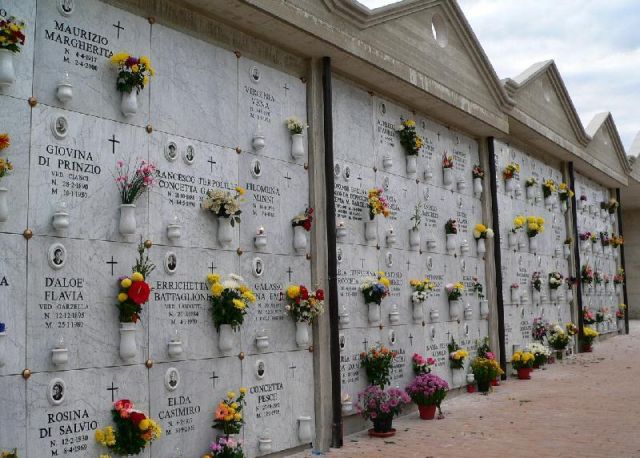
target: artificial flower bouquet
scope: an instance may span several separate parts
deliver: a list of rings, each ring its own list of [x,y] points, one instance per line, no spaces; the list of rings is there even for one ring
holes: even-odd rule
[[[373,188],[368,191],[368,200],[369,218],[372,222],[376,215],[381,215],[386,218],[390,215],[390,211],[388,202],[383,196],[384,190],[381,188]]]
[[[358,400],[356,406],[357,411],[362,417],[373,421],[380,420],[389,420],[400,413],[404,405],[410,403],[410,398],[403,390],[396,388],[390,388],[385,390],[376,385],[371,385],[358,394]]]
[[[565,324],[565,329],[568,335],[571,337],[577,334],[578,334],[578,328],[573,322],[569,322]]]
[[[0,180],[7,175],[10,174],[13,169],[13,165],[12,164],[8,159],[9,158],[4,158],[0,157]]]
[[[550,289],[554,290],[559,288],[563,283],[563,276],[560,272],[554,271],[555,272],[550,272],[548,275],[548,284]]]
[[[241,187],[236,187],[234,195],[228,191],[224,191],[220,189],[212,189],[207,191],[202,203],[202,208],[209,211],[218,217],[229,219],[229,222],[232,227],[241,222],[240,216],[241,212],[240,204],[245,200],[241,197],[247,192]]]
[[[412,364],[413,370],[415,375],[419,375],[426,374],[430,373],[432,368],[436,363],[435,359],[431,357],[425,358],[421,355],[415,352],[412,357]]]
[[[155,72],[147,56],[134,57],[127,53],[122,52],[114,54],[111,58],[111,62],[119,68],[116,83],[117,90],[124,93],[130,93],[135,90],[138,94],[148,84],[149,78],[155,74]]]
[[[292,135],[302,134],[304,130],[309,127],[307,124],[295,117],[285,119],[285,123],[286,127]]]
[[[622,245],[624,244],[624,239],[621,235],[612,234],[611,238],[610,239],[610,243],[613,248],[617,248]]]
[[[561,326],[557,324],[550,326],[547,336],[548,344],[557,351],[561,351],[565,349],[569,342],[570,337]]]
[[[116,175],[115,180],[121,199],[121,204],[133,204],[154,184],[154,180],[153,176],[156,170],[156,166],[142,159],[139,164],[134,167],[135,170],[131,173],[130,168],[124,161],[120,160],[116,164]]]
[[[615,285],[622,285],[625,281],[625,272],[623,268],[618,268],[617,273],[613,276],[613,281]]]
[[[532,328],[531,335],[532,333],[532,338],[536,341],[542,342],[547,334],[548,326],[549,328],[549,323],[545,321],[542,317],[537,317],[533,319]]]
[[[586,264],[582,266],[581,273],[581,280],[583,284],[591,285],[593,283],[594,279],[594,272],[590,265]]]
[[[596,285],[598,285],[602,284],[603,280],[603,278],[602,273],[596,270],[593,274],[593,280]]]
[[[324,291],[320,289],[310,291],[303,285],[291,285],[287,288],[286,295],[286,302],[285,309],[290,316],[297,322],[302,322],[312,324],[324,311]]]
[[[307,231],[311,231],[311,224],[313,220],[313,212],[314,212],[313,208],[307,208],[304,213],[301,213],[295,216],[292,220],[292,227],[296,227],[301,226]]]
[[[580,233],[579,236],[580,240],[584,242],[588,240],[590,240],[591,236],[591,232],[587,231],[587,232]]]
[[[13,53],[19,53],[22,47],[25,43],[26,38],[24,33],[25,27],[25,23],[12,16],[0,18],[0,49],[7,50]]]
[[[210,453],[206,454],[203,458],[244,458],[244,454],[241,441],[237,440],[232,437],[221,436],[210,444]]]
[[[542,282],[541,273],[537,271],[532,274],[532,287],[536,290],[540,292],[542,288]]]
[[[544,231],[544,218],[540,217],[532,216],[527,216],[527,224],[526,231],[528,238],[532,238],[536,236]]]
[[[610,240],[608,232],[600,232],[600,240],[603,247],[609,246],[611,240]]]
[[[456,341],[452,337],[452,339],[448,346],[450,365],[451,369],[463,369],[465,360],[469,355],[468,351],[464,349],[460,348]]]
[[[472,176],[474,179],[479,178],[479,179],[483,179],[485,175],[485,171],[484,170],[480,165],[477,164],[473,166],[472,171]]]
[[[435,287],[434,283],[427,278],[423,280],[419,280],[415,279],[410,280],[410,285],[414,291],[412,292],[411,299],[413,303],[419,303],[424,302],[427,298],[428,292],[433,290]]]
[[[377,347],[373,347],[367,352],[361,352],[360,359],[361,367],[363,367],[368,378],[370,385],[375,385],[383,388],[390,383],[390,373],[394,359],[397,355],[397,353],[383,346],[379,346]]]
[[[583,312],[583,323],[587,325],[595,324],[596,320],[596,319],[595,315],[592,310],[588,309],[584,309]]]
[[[562,182],[558,186],[558,196],[560,201],[562,202],[566,202],[571,198],[574,196],[574,192],[572,191],[567,183]]]
[[[454,301],[460,299],[462,295],[464,290],[464,286],[462,282],[457,282],[455,283],[450,283],[445,286],[446,293],[449,301]]]
[[[377,273],[377,278],[367,276],[361,286],[361,290],[363,293],[366,304],[374,303],[380,305],[383,298],[389,295],[390,280],[386,277],[384,272],[381,271]]]
[[[487,391],[490,382],[503,374],[504,372],[498,363],[495,358],[491,359],[481,356],[477,356],[471,363],[471,369],[474,375],[474,379],[478,384],[480,391]]]
[[[445,224],[445,233],[448,234],[457,234],[458,230],[458,224],[457,220],[453,219],[449,219]]]
[[[535,187],[538,183],[538,182],[537,178],[533,177],[529,177],[525,182],[525,186],[526,188]]]
[[[525,217],[521,215],[519,215],[514,218],[513,223],[513,227],[509,230],[513,233],[516,233],[523,228],[527,221]]]
[[[584,327],[583,328],[583,333],[581,338],[581,342],[587,347],[591,347],[591,344],[592,346],[594,340],[599,336],[599,333],[591,327],[586,326]]]
[[[400,126],[397,129],[400,138],[400,142],[408,156],[417,156],[419,153],[424,143],[423,139],[416,133],[416,125],[415,120],[409,119],[401,122]]]
[[[114,453],[123,456],[140,454],[150,442],[160,437],[162,432],[161,427],[152,419],[147,417],[143,412],[134,409],[134,405],[130,400],[122,399],[115,402],[112,411],[112,417],[115,427],[111,426],[96,430],[95,435],[95,439],[99,444],[108,448]]]
[[[244,420],[242,412],[243,408],[246,404],[245,399],[247,392],[247,388],[240,388],[239,395],[232,391],[228,392],[226,398],[221,401],[216,408],[214,414],[214,425],[211,427],[218,429],[226,436],[240,433],[241,429],[244,424]]]
[[[426,406],[428,405],[437,407],[440,411],[441,402],[445,399],[447,391],[449,387],[446,381],[434,374],[420,374],[404,389],[413,402],[419,406]]]
[[[550,197],[552,194],[556,192],[557,188],[556,184],[553,179],[548,178],[543,181],[542,186],[543,193],[543,197],[546,198]]]
[[[537,342],[533,342],[527,345],[527,351],[534,355],[534,367],[539,367],[547,363],[550,355],[551,357],[551,352],[549,348],[541,343]]]
[[[248,287],[240,275],[230,274],[228,279],[223,280],[220,274],[215,273],[207,274],[207,281],[210,287],[210,300],[212,307],[212,315],[215,326],[219,330],[221,325],[228,324],[236,331],[243,322],[249,305],[255,302],[256,298],[254,294]]]
[[[0,151],[6,149],[11,145],[11,141],[10,137],[8,133],[1,133],[0,136]]]
[[[150,295],[151,289],[150,285],[145,281],[156,267],[150,261],[146,252],[147,248],[143,242],[138,245],[138,251],[139,255],[135,265],[132,268],[132,275],[119,278],[119,283],[120,291],[117,298],[118,302],[116,305],[119,311],[119,321],[122,323],[135,323],[139,320],[143,305],[147,303]]]
[[[522,369],[527,369],[532,368],[535,362],[535,358],[534,354],[528,351],[518,351],[513,354],[511,362],[513,369],[517,370]]]
[[[509,180],[513,178],[514,178],[515,174],[519,173],[520,171],[520,165],[516,163],[509,163],[503,170],[502,174],[504,180]]]
[[[476,224],[473,231],[473,235],[475,239],[489,239],[493,238],[494,234],[493,230],[484,225],[484,224],[479,223],[477,224]]]
[[[443,155],[442,164],[443,169],[449,169],[453,168],[454,164],[453,160],[453,156],[447,155],[446,151]]]
[[[596,244],[598,240],[598,234],[594,233],[590,233],[590,241],[594,244]]]
[[[624,304],[622,303],[618,305],[616,312],[616,318],[620,319],[624,319],[625,317],[625,313],[627,306]]]

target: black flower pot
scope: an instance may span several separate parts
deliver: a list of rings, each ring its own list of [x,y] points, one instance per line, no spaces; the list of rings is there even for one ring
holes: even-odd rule
[[[392,425],[393,417],[388,417],[390,418],[377,418],[373,420],[372,419],[375,433],[384,433],[388,432],[392,430]]]

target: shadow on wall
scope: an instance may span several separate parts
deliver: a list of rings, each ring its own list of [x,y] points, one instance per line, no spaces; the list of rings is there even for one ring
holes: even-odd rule
[[[640,229],[640,209],[623,210],[624,247],[625,253],[626,275],[629,312],[630,319],[640,319]]]

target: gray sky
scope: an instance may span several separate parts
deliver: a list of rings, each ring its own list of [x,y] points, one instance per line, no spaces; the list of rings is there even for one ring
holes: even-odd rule
[[[516,76],[533,63],[554,58],[585,128],[596,113],[608,110],[612,113],[624,145],[627,150],[640,127],[640,77],[640,0],[459,0],[461,7],[500,78]],[[357,0],[372,9],[395,1],[388,0]]]

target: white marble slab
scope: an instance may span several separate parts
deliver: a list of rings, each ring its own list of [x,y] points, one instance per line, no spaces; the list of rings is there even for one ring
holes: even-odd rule
[[[26,343],[25,339],[26,313],[26,279],[25,275],[26,267],[26,255],[27,243],[21,235],[0,234],[0,240],[4,249],[0,261],[0,322],[4,323],[6,328],[5,336],[0,338],[0,359],[2,363],[0,367],[0,375],[17,374],[21,373],[25,366],[26,360]]]
[[[0,428],[0,450],[12,451],[13,449],[17,449],[18,456],[26,456],[27,444],[26,432],[27,418],[27,412],[25,408],[26,402],[26,383],[21,375],[0,376],[0,385],[3,395],[0,399],[0,410],[3,415],[3,419],[2,428]]]

